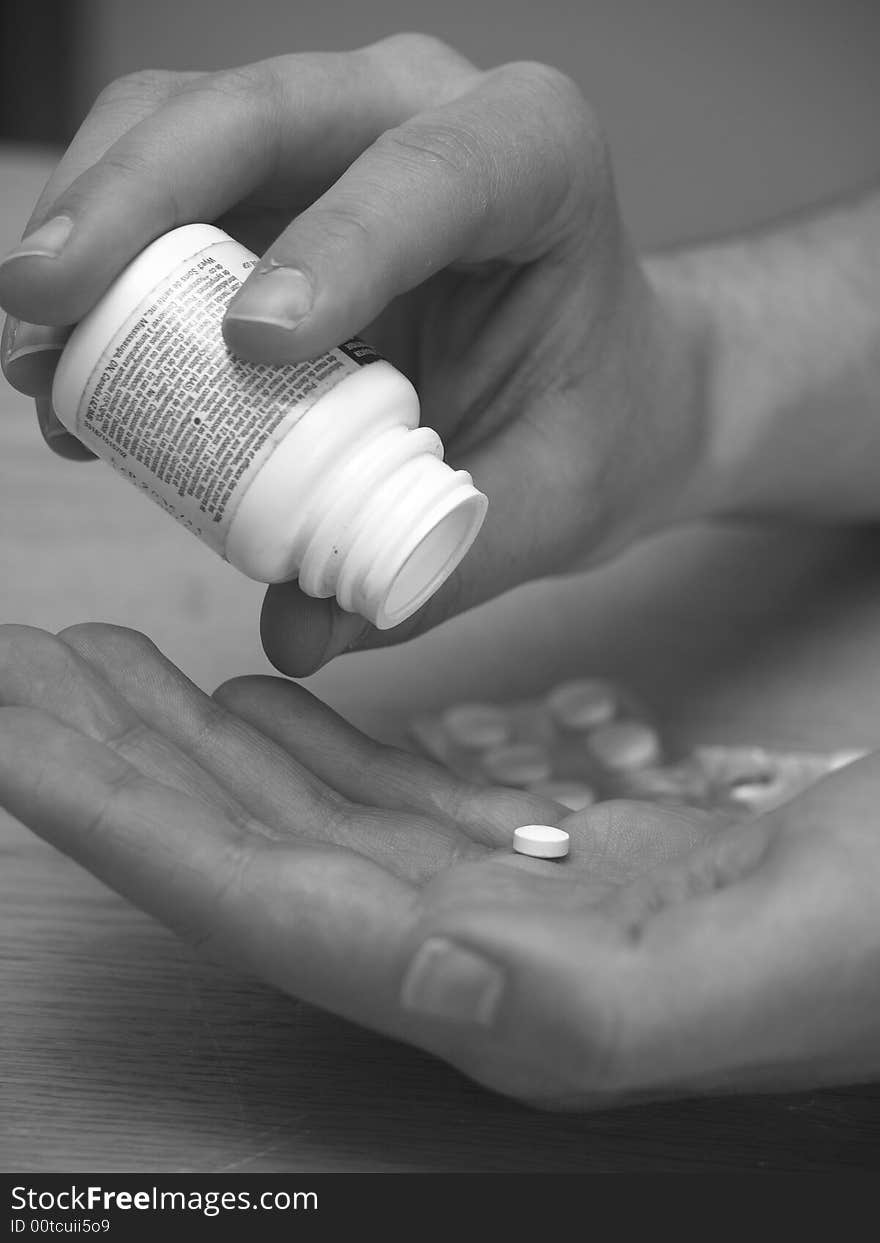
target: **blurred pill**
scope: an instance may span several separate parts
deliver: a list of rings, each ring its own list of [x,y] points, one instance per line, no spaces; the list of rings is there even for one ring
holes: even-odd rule
[[[579,811],[591,805],[596,801],[594,792],[590,787],[580,782],[556,780],[545,780],[531,783],[528,787],[528,792],[537,796],[550,799],[573,811]]]
[[[526,787],[535,782],[547,779],[551,773],[551,766],[549,758],[544,748],[536,744],[528,743],[515,743],[486,751],[481,758],[482,767],[487,776],[498,783],[519,787]]]
[[[588,730],[611,720],[617,711],[618,698],[614,689],[608,682],[597,679],[580,679],[563,683],[554,688],[546,697],[545,703],[553,718],[563,727],[574,730]]]
[[[507,714],[501,709],[491,704],[463,703],[449,708],[443,715],[442,719],[447,735],[452,742],[463,748],[476,750],[498,746],[506,742],[510,736],[511,728]]]
[[[697,764],[684,764],[660,768],[649,767],[635,770],[628,776],[626,793],[633,797],[648,800],[669,801],[683,803],[695,803],[703,801],[708,795],[708,782]]]
[[[733,783],[727,790],[728,798],[736,804],[748,810],[756,810],[766,806],[769,802],[783,799],[786,792],[785,784],[780,775],[774,776],[768,773],[757,780],[744,780]]]
[[[566,857],[569,849],[569,834],[563,830],[551,826],[537,825],[528,825],[515,829],[513,847],[516,852],[538,858],[548,859]]]
[[[590,732],[587,739],[587,747],[592,756],[609,771],[622,772],[653,766],[659,761],[661,753],[660,743],[657,733],[647,724],[637,721],[619,721],[606,724]]]

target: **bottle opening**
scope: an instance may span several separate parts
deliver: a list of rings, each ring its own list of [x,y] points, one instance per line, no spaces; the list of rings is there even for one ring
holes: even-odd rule
[[[480,493],[473,493],[460,503],[426,533],[408,555],[392,581],[376,621],[379,629],[391,628],[411,615],[428,600],[462,560],[479,531],[486,509],[485,498]]]

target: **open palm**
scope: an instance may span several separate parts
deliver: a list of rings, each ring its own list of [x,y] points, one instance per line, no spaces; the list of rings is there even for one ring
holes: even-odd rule
[[[431,991],[408,964],[414,956],[430,959],[451,933],[425,935],[438,922],[502,913],[513,928],[587,907],[664,858],[689,849],[709,831],[699,821],[621,803],[573,816],[555,804],[518,791],[472,787],[425,759],[377,743],[357,731],[301,687],[277,678],[249,677],[226,682],[213,699],[200,691],[141,634],[115,627],[89,623],[57,636],[19,626],[0,627],[0,800],[13,814],[191,941],[280,987],[354,1020],[432,1049],[493,1086],[535,1100],[571,1092],[569,1059],[536,1067],[534,1054],[515,1041],[487,1057],[493,990],[477,974]],[[512,829],[525,822],[562,823],[572,835],[571,856],[560,866],[512,854]]]

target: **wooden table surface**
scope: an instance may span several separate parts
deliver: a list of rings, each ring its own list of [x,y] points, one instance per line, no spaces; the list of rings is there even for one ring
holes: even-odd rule
[[[570,1117],[535,1113],[487,1093],[433,1060],[206,964],[162,930],[0,812],[0,1167],[6,1171],[737,1171],[880,1168],[880,1086],[781,1097],[704,1099]],[[756,741],[796,746],[880,746],[880,570],[874,533],[752,530],[681,533],[657,540],[596,576],[522,590],[398,651],[345,658],[309,685],[353,720],[385,736],[399,735],[408,715],[461,697],[514,698],[572,674],[596,670],[624,679],[654,707],[670,733],[684,740]],[[57,461],[43,449],[26,402],[0,380],[0,619],[57,629],[81,619],[109,620],[143,629],[206,689],[236,673],[267,670],[256,627],[261,592],[211,555],[98,463],[82,467]],[[48,152],[0,148],[0,248],[13,244],[52,161]]]

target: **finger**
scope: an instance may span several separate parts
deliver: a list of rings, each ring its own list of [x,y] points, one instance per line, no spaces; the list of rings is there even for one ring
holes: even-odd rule
[[[874,758],[826,780],[769,816],[729,831],[582,909],[573,894],[552,904],[523,890],[516,903],[450,900],[441,877],[425,894],[425,915],[416,936],[421,941],[402,984],[403,1003],[460,1031],[474,1030],[473,995],[455,986],[455,951],[466,952],[470,977],[480,962],[493,984],[477,1040],[460,1042],[459,1065],[485,1081],[544,1104],[594,1105],[641,1097],[710,1090],[775,1090],[875,1076],[880,1032],[876,995],[875,807],[880,763]],[[442,967],[451,946],[451,967]]]
[[[145,776],[112,751],[37,710],[7,707],[0,710],[0,802],[13,815],[130,900],[190,940],[301,997],[384,1031],[400,1032],[396,995],[402,947],[413,920],[414,891],[364,858],[342,850],[275,843],[203,803]]]
[[[117,627],[89,624],[62,631],[62,638],[102,674],[148,726],[174,743],[230,791],[253,816],[281,831],[358,850],[401,876],[420,881],[457,860],[483,853],[451,820],[412,811],[396,814],[350,803],[333,784],[323,780],[265,734],[203,693],[143,635]]]
[[[202,75],[157,71],[131,75],[110,84],[100,95],[44,187],[24,230],[25,241],[0,266],[0,302],[3,306],[29,299],[37,312],[36,316],[21,315],[23,321],[33,317],[34,323],[22,324],[23,344],[34,346],[28,363],[9,357],[9,371],[4,353],[4,373],[17,388],[16,376],[33,396],[47,394],[45,371],[38,368],[37,347],[44,345],[49,355],[48,364],[53,370],[58,344],[65,334],[57,331],[42,336],[36,331],[39,324],[63,325],[75,323],[82,312],[63,318],[51,304],[51,294],[41,302],[33,298],[29,283],[35,278],[51,285],[53,279],[52,232],[57,242],[67,225],[51,230],[41,243],[37,234],[38,229],[56,219],[66,222],[70,219],[61,208],[55,208],[81,176],[105,157],[107,153],[126,133],[151,114],[184,82]],[[64,277],[63,266],[54,275]]]
[[[319,353],[370,324],[391,300],[455,261],[477,262],[501,257],[517,263],[552,250],[564,234],[572,204],[574,183],[596,171],[588,166],[598,162],[598,143],[579,92],[564,76],[544,67],[514,65],[483,76],[467,92],[437,108],[422,112],[380,135],[320,199],[299,215],[277,240],[231,303],[223,328],[232,350],[257,362],[297,361]]]
[[[76,134],[72,143],[48,180],[25,229],[25,235],[30,234],[48,218],[51,206],[79,175],[99,159],[131,127],[154,110],[178,82],[195,75],[155,73],[134,75],[109,89],[101,96]],[[39,426],[48,446],[61,456],[74,460],[90,460],[95,456],[64,428],[55,415],[49,399],[56,366],[70,330],[64,326],[47,327],[8,316],[5,326],[0,351],[0,364],[7,379],[13,387],[38,399],[37,408]],[[27,278],[28,268],[19,264],[12,267],[8,277],[14,282]]]
[[[69,646],[48,633],[26,626],[0,625],[0,705],[38,709],[108,747],[144,775],[202,800],[223,812],[242,817],[246,809],[225,787],[164,736],[150,729],[126,701]]]
[[[73,461],[87,461],[96,460],[96,456],[75,437],[67,432],[54,413],[51,402],[48,398],[37,398],[35,402],[38,424],[41,433],[48,447],[59,456]]]
[[[90,460],[95,456],[67,431],[57,418],[52,407],[50,396],[55,369],[69,332],[64,328],[52,328],[24,323],[12,317],[7,317],[0,342],[0,363],[7,380],[14,388],[36,398],[36,410],[39,428],[48,446],[61,456],[77,460]]]
[[[641,921],[611,916],[619,886],[539,876],[503,868],[498,860],[478,864],[438,878],[424,893],[423,915],[413,939],[417,946],[401,983],[401,1004],[421,1018],[445,1025],[454,1044],[453,1059],[463,1070],[493,1087],[544,1105],[572,1107],[608,1104],[666,1088],[674,1027],[698,1079],[698,1043],[706,1037],[695,1014],[679,1025],[679,998],[689,989],[699,994],[707,972],[724,965],[717,991],[730,990],[729,1008],[736,1010],[742,963],[731,974],[729,962],[701,961],[701,950],[717,936],[719,890],[752,868],[764,845],[730,835],[660,868],[668,901],[640,908]],[[665,950],[658,934],[665,912],[677,901],[688,908],[686,918],[695,952],[686,964]],[[738,936],[747,921],[723,915],[719,925],[731,932],[731,959],[743,945]],[[482,988],[464,988],[460,975],[483,980]],[[690,974],[678,978],[685,964]]]
[[[561,809],[551,801],[516,791],[475,787],[423,757],[378,743],[359,731],[301,686],[269,677],[252,676],[234,679],[217,688],[214,698],[238,717],[247,721],[347,797],[361,804],[394,810],[415,811],[448,819],[465,829],[471,838],[488,846],[510,847],[514,828],[526,823],[556,823]]]
[[[380,630],[358,615],[343,611],[334,599],[318,599],[306,595],[295,580],[268,586],[261,611],[260,630],[264,652],[275,668],[289,677],[306,678],[337,657],[346,653],[400,644],[425,632],[467,608],[461,589],[465,579],[463,562],[424,606],[404,622],[392,629]],[[476,584],[486,559],[482,555],[485,526],[468,554],[468,583]],[[481,594],[481,589],[475,585],[473,595]]]
[[[309,201],[386,128],[408,114],[412,107],[389,68],[388,57],[368,52],[287,57],[174,82],[161,103],[131,125],[96,159],[79,168],[75,179],[41,207],[40,224],[0,266],[0,304],[20,318],[39,323],[73,324],[89,309],[127,262],[150,241],[179,224],[218,218],[259,189],[267,199],[293,205]],[[104,107],[115,108],[113,93]]]
[[[5,321],[0,348],[0,360],[3,372],[9,383],[19,391],[33,397],[49,397],[56,364],[70,331],[65,328],[54,328],[25,323],[9,315]]]
[[[425,605],[403,623],[389,630],[378,630],[362,617],[342,611],[333,599],[317,600],[306,596],[295,581],[271,585],[267,590],[261,614],[261,639],[266,656],[279,671],[293,677],[305,677],[344,653],[395,645],[419,636],[450,619],[526,581],[569,568],[584,551],[573,544],[583,528],[571,531],[570,544],[560,538],[559,512],[564,508],[567,482],[562,465],[571,455],[560,450],[552,431],[545,437],[534,437],[534,443],[516,446],[510,439],[519,434],[515,428],[493,439],[492,446],[455,463],[469,470],[490,501],[483,528],[467,556]],[[510,479],[521,477],[523,458],[529,461],[535,478],[557,480],[558,505],[549,504],[545,491],[510,487]],[[582,478],[571,498],[583,513]],[[597,540],[602,533],[599,522],[594,524]],[[568,413],[560,409],[558,425]],[[512,541],[510,531],[517,531],[518,538]],[[553,429],[553,419],[544,421]]]

